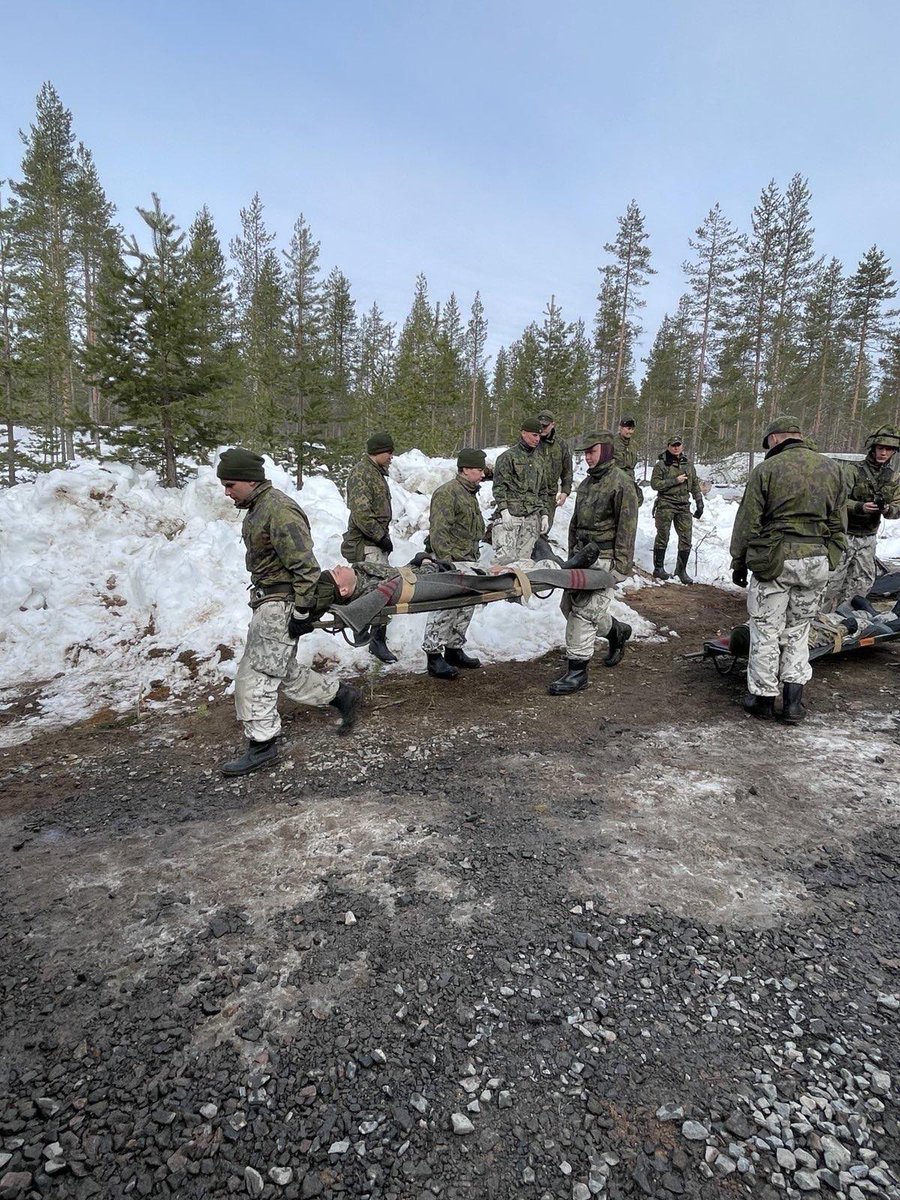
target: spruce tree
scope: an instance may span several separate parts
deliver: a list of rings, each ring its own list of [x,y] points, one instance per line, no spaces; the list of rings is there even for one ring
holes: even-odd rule
[[[394,402],[389,421],[395,440],[409,446],[425,447],[430,439],[430,415],[433,398],[436,361],[435,317],[429,301],[426,277],[421,273],[417,278],[412,306],[398,338],[395,366]]]
[[[750,463],[752,467],[757,446],[768,353],[772,340],[778,296],[778,265],[782,235],[782,196],[773,179],[763,190],[751,218],[752,229],[737,286],[739,305],[743,314],[744,334],[734,340],[733,345],[745,346],[748,359],[750,406],[746,414],[739,414],[735,427],[735,450],[742,435],[750,447]]]
[[[328,404],[323,323],[323,301],[319,270],[320,243],[314,239],[305,217],[301,213],[294,225],[288,251],[284,252],[288,331],[290,344],[291,418],[296,485],[302,487],[311,440],[324,429],[328,416]]]
[[[535,416],[541,407],[542,383],[540,329],[532,322],[523,332],[520,338],[510,346],[508,353],[507,409],[504,415],[505,430],[501,425],[500,440],[508,438],[511,443],[517,441],[522,419]]]
[[[356,374],[354,390],[356,398],[355,438],[360,444],[371,431],[388,427],[391,419],[395,330],[392,323],[386,322],[378,304],[373,304],[372,308],[364,315],[360,324]]]
[[[798,334],[803,305],[818,264],[813,259],[813,231],[809,209],[810,191],[806,180],[796,173],[781,200],[777,249],[776,296],[772,332],[772,345],[766,417],[770,421],[781,407],[796,407],[788,390],[792,371],[796,366],[801,344]]]
[[[883,338],[885,332],[883,305],[898,293],[887,256],[874,244],[864,256],[847,285],[847,317],[851,336],[855,349],[855,360],[850,410],[847,425],[843,431],[845,448],[854,445],[863,433],[863,421],[872,369],[869,359],[869,343]]]
[[[228,268],[216,228],[208,208],[204,205],[190,226],[186,262],[188,284],[197,314],[198,348],[199,366],[211,371],[221,379],[221,386],[210,397],[210,403],[220,412],[223,429],[230,433],[234,427],[233,415],[239,371],[237,349],[237,322],[228,276]]]
[[[595,413],[599,422],[604,428],[608,428],[613,421],[615,383],[619,346],[619,316],[622,305],[622,291],[617,269],[609,265],[601,269],[602,283],[597,297],[598,305],[594,320],[593,333],[593,343],[595,370]],[[627,376],[632,371],[631,344],[626,342],[624,369]]]
[[[493,443],[499,446],[500,438],[501,422],[505,422],[505,415],[509,408],[509,358],[506,348],[501,346],[495,358],[494,369],[492,377],[490,402],[493,420]]]
[[[604,250],[615,258],[610,270],[618,293],[616,365],[612,393],[613,405],[618,408],[628,375],[627,367],[633,344],[642,329],[637,320],[637,311],[646,304],[640,293],[656,270],[650,266],[651,252],[647,244],[648,236],[644,226],[644,218],[636,202],[631,200],[624,215],[618,219],[618,231],[614,242],[604,244]]]
[[[470,446],[477,446],[483,438],[484,400],[486,391],[485,368],[485,350],[488,328],[480,293],[476,292],[470,311],[470,318],[467,325],[464,351],[465,355],[469,404],[466,440]]]
[[[17,274],[13,253],[13,227],[10,210],[3,191],[4,181],[0,181],[0,406],[0,420],[5,425],[4,452],[6,484],[13,487],[18,479],[17,470],[20,464],[15,429],[17,421],[21,419],[19,391],[22,383],[19,313],[21,302],[21,281]]]
[[[846,283],[841,262],[833,257],[827,264],[820,265],[805,301],[801,330],[805,351],[804,391],[809,400],[801,413],[804,431],[808,429],[817,444],[830,446],[835,443],[836,419],[852,386],[849,356],[846,343]]]

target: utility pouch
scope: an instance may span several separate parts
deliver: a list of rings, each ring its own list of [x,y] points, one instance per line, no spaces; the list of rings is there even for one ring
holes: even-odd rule
[[[758,580],[771,581],[780,577],[784,567],[784,551],[782,535],[772,532],[763,532],[750,539],[748,543],[745,559],[747,567]]]

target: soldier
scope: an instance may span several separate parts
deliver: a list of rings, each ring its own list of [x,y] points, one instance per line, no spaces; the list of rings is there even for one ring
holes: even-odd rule
[[[635,430],[635,421],[633,417],[625,416],[619,421],[615,445],[614,456],[615,464],[628,475],[634,481],[639,508],[644,503],[644,495],[642,489],[635,479],[635,471],[639,456],[637,449],[633,443],[633,437]]]
[[[431,499],[427,549],[440,560],[454,563],[458,569],[464,570],[478,560],[485,525],[477,499],[486,464],[485,452],[479,449],[463,448],[457,458],[457,474],[454,479],[436,489]],[[474,608],[461,608],[434,611],[429,615],[425,630],[423,648],[426,654],[428,674],[441,679],[456,679],[460,669],[474,669],[481,666],[480,660],[467,654],[463,648]]]
[[[611,431],[588,434],[575,448],[584,452],[589,472],[578,488],[574,514],[570,523],[568,548],[570,557],[593,542],[600,550],[595,566],[611,571],[624,578],[632,571],[638,515],[638,506],[633,481],[614,463],[614,441]],[[593,592],[564,592],[560,607],[567,619],[566,634],[567,672],[548,687],[550,695],[568,694],[586,687],[588,680],[588,664],[592,658],[595,638],[607,638],[609,648],[603,664],[612,668],[620,662],[632,631],[630,626],[618,621],[609,614],[614,588]]]
[[[675,574],[684,585],[693,583],[686,570],[688,559],[692,544],[692,521],[690,509],[691,495],[696,503],[694,515],[698,520],[704,512],[704,501],[694,466],[682,452],[683,443],[680,436],[674,434],[667,442],[666,450],[660,455],[651,475],[651,488],[658,493],[653,509],[657,532],[654,544],[654,578],[666,580],[672,577],[665,571],[665,556],[673,522],[678,539],[678,551]]]
[[[750,635],[745,711],[766,720],[774,717],[774,703],[780,689],[783,696],[782,720],[795,725],[806,717],[802,689],[811,676],[808,639],[810,624],[819,609],[830,566],[835,567],[845,547],[844,520],[845,487],[839,465],[806,446],[796,417],[786,415],[776,418],[767,428],[762,442],[767,456],[751,472],[735,521],[731,540],[732,578],[736,586],[748,587],[748,571],[753,573],[747,595]]]
[[[278,689],[295,703],[318,706],[333,705],[342,716],[339,734],[351,730],[362,695],[355,687],[327,678],[296,662],[298,637],[310,631],[315,594],[320,572],[313,551],[309,522],[303,510],[290,497],[278,490],[265,478],[263,457],[243,448],[230,448],[221,454],[216,471],[227,496],[237,508],[246,510],[241,530],[252,587],[250,603],[252,614],[243,655],[235,679],[235,709],[249,742],[244,754],[220,768],[225,776],[241,776],[277,762],[280,724],[277,706]]]
[[[550,516],[554,503],[554,492],[544,471],[544,456],[537,450],[540,440],[540,426],[537,419],[527,419],[522,423],[519,441],[499,456],[494,467],[493,496],[500,516],[493,529],[493,544],[496,562],[504,565],[517,560],[531,558],[535,542],[540,535],[549,531]]]
[[[341,545],[341,552],[349,563],[388,563],[393,546],[389,531],[392,512],[390,492],[387,480],[388,470],[394,454],[393,438],[388,433],[376,433],[367,440],[366,453],[351,471],[347,482],[346,497],[349,510],[349,523]],[[383,663],[393,663],[398,660],[386,644],[386,624],[380,624],[375,628],[368,648],[370,652]]]
[[[572,490],[573,474],[572,454],[565,440],[557,435],[555,429],[555,417],[548,411],[543,411],[538,416],[540,431],[539,449],[543,457],[548,489],[555,498],[548,511],[548,531],[553,524],[557,509],[565,503]]]
[[[826,611],[831,611],[843,602],[857,595],[867,596],[876,576],[875,556],[877,535],[883,515],[887,519],[900,519],[900,477],[891,469],[893,456],[900,446],[900,430],[885,424],[867,438],[865,459],[861,462],[844,465],[844,481],[848,489],[847,510],[847,546],[836,569],[829,578],[824,605]]]

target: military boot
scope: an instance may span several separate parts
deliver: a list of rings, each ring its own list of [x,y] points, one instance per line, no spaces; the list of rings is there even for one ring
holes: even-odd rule
[[[390,664],[398,661],[397,656],[391,651],[386,642],[386,625],[381,624],[374,628],[368,646],[369,652],[383,663]]]
[[[609,651],[602,661],[606,667],[614,667],[621,661],[627,641],[632,637],[632,626],[613,619],[611,627],[606,636],[609,644]]]
[[[599,546],[594,542],[589,542],[577,551],[567,560],[561,564],[562,569],[567,569],[590,568],[596,561],[599,556]]]
[[[341,682],[336,694],[329,704],[337,709],[342,718],[338,729],[338,736],[344,736],[350,732],[355,723],[359,707],[362,701],[362,693],[354,686]]]
[[[653,553],[654,563],[653,578],[663,580],[667,580],[672,577],[665,569],[664,563],[665,561],[665,550],[660,551],[655,548]]]
[[[775,716],[774,709],[775,698],[747,693],[744,698],[743,705],[745,712],[760,719],[771,719]]]
[[[803,703],[804,684],[786,682],[783,686],[783,703],[781,717],[782,721],[791,725],[795,725],[805,720],[808,711]]]
[[[279,757],[277,738],[273,738],[262,742],[250,740],[243,755],[222,765],[221,770],[222,774],[229,777],[236,777],[246,775],[264,767],[275,764]]]
[[[457,678],[459,673],[457,667],[449,663],[442,653],[427,653],[427,668],[428,674],[436,678],[450,680]]]
[[[467,654],[463,647],[446,647],[444,654],[444,660],[453,667],[465,669],[475,669],[480,668],[482,664],[480,660]]]
[[[548,686],[548,693],[552,695],[564,695],[580,690],[588,684],[588,660],[577,660],[567,659],[567,672]]]
[[[679,550],[677,558],[675,574],[681,583],[687,585],[691,585],[694,581],[687,573],[686,568],[690,551],[683,552]]]

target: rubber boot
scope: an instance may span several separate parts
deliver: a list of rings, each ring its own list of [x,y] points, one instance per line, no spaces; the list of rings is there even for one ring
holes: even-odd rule
[[[397,657],[389,648],[386,642],[386,625],[381,624],[374,627],[368,646],[369,652],[375,656],[381,663],[390,664],[398,661]]]
[[[775,716],[774,708],[775,698],[747,693],[744,698],[743,707],[748,714],[761,719],[771,719]]]
[[[351,731],[355,723],[362,700],[362,692],[352,685],[341,682],[335,697],[328,703],[337,709],[342,718],[337,731],[339,736],[344,736]]]
[[[686,568],[690,551],[685,552],[679,551],[677,558],[675,574],[681,583],[687,585],[691,585],[694,581],[687,573]]]
[[[275,764],[279,757],[277,737],[261,742],[249,740],[245,751],[243,755],[222,765],[221,773],[228,777],[235,777],[247,775],[259,769]]]
[[[803,702],[804,685],[796,683],[784,683],[783,688],[783,702],[781,718],[784,723],[792,725],[798,724],[807,718],[807,710]]]
[[[445,662],[456,668],[467,669],[475,669],[480,668],[482,664],[480,660],[467,654],[462,647],[455,648],[451,647],[446,647],[444,654],[444,658]]]
[[[654,563],[653,578],[664,580],[668,580],[672,577],[665,569],[664,563],[665,559],[665,550],[660,551],[655,548],[653,553]]]
[[[588,684],[588,660],[577,660],[567,659],[568,668],[566,673],[549,685],[548,690],[549,695],[564,695],[580,690]]]
[[[632,637],[632,626],[613,619],[611,628],[606,636],[609,644],[609,651],[602,661],[606,667],[615,667],[622,659],[627,641]]]
[[[450,680],[457,678],[459,673],[458,669],[449,663],[441,653],[427,653],[427,668],[428,674],[436,678]]]

